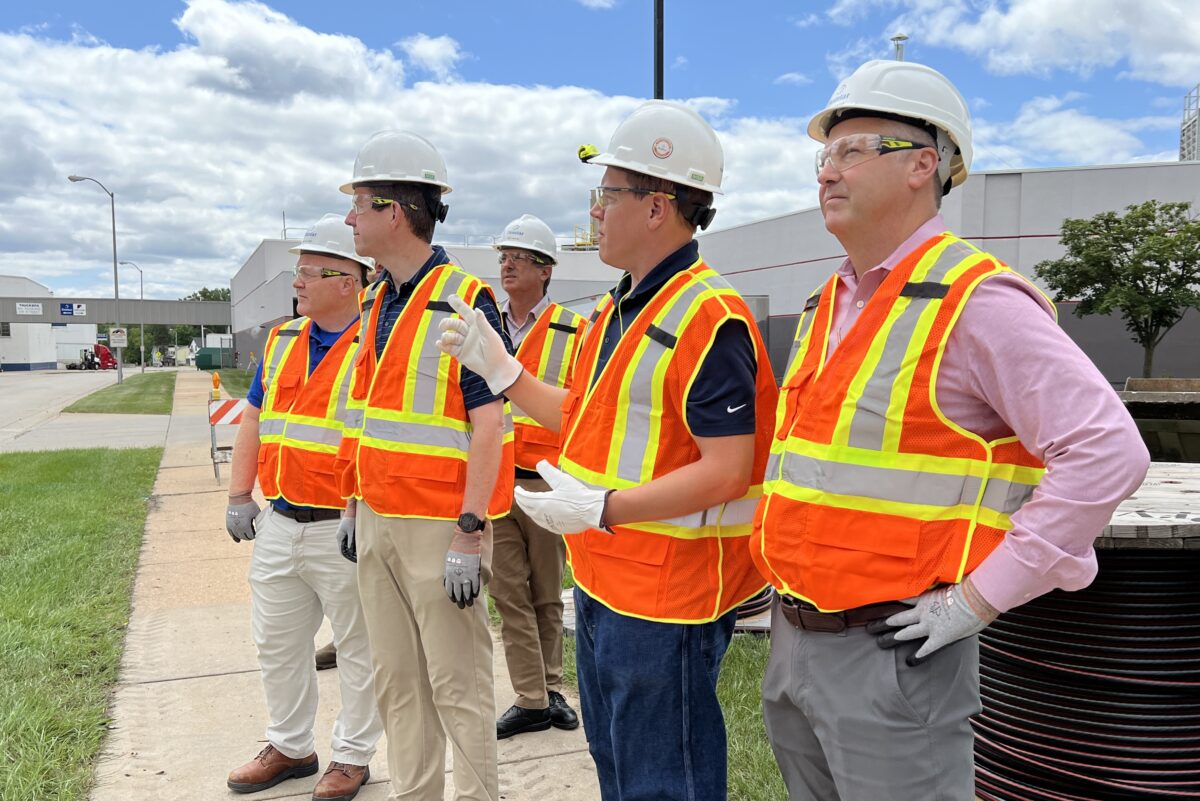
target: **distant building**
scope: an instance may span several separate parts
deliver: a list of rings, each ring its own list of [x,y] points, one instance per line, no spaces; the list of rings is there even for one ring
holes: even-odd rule
[[[97,340],[97,325],[93,323],[26,323],[21,320],[23,310],[36,315],[55,302],[52,291],[47,287],[25,276],[0,276],[0,296],[39,299],[47,300],[30,300],[17,305],[15,315],[10,319],[0,320],[0,370],[21,371],[55,369],[68,363],[79,361],[81,349],[93,347]]]

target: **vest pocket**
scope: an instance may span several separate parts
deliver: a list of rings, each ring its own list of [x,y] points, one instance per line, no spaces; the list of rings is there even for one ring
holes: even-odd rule
[[[663,566],[671,545],[669,537],[641,532],[623,530],[618,526],[616,534],[609,534],[595,530],[590,530],[584,533],[584,544],[589,553],[602,555],[636,563],[655,566]]]

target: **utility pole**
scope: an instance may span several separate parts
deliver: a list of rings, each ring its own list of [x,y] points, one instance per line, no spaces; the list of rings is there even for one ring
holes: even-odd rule
[[[664,27],[664,0],[655,0],[654,7],[654,99],[663,99],[664,93],[663,63],[664,59],[663,33]]]

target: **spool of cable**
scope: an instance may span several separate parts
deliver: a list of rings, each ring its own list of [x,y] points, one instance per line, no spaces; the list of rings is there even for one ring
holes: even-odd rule
[[[975,719],[977,795],[985,801],[1110,801],[1138,799],[1200,798],[1200,550],[1109,550],[1097,550],[1100,568],[1094,584],[1078,592],[1052,592],[1003,615],[980,635],[982,713]]]

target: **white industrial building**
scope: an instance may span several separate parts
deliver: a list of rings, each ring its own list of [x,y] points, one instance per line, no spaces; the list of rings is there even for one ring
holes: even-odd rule
[[[27,323],[20,321],[23,315],[40,315],[56,301],[50,288],[24,276],[0,276],[0,296],[35,299],[17,304],[14,318],[0,321],[0,371],[24,371],[54,369],[79,360],[81,350],[93,346],[97,340],[97,325],[93,323]],[[86,314],[86,303],[78,310]]]
[[[992,253],[1029,278],[1038,262],[1063,255],[1058,239],[1064,218],[1087,218],[1103,211],[1122,211],[1128,206],[1149,200],[1190,202],[1200,212],[1200,162],[1166,162],[1087,167],[978,172],[946,197],[943,212],[949,229]],[[809,208],[700,235],[701,254],[746,296],[765,296],[771,322],[765,327],[776,372],[781,372],[798,314],[806,297],[829,276],[845,256],[837,240],[825,230],[819,208]],[[239,352],[260,354],[267,329],[293,315],[291,273],[296,257],[287,251],[296,241],[264,240],[232,279],[233,327]],[[1141,348],[1131,341],[1120,317],[1074,318],[1072,303],[1059,303],[1060,322],[1111,381],[1121,384],[1127,376],[1141,375]],[[616,282],[618,271],[601,263],[595,250],[561,251],[550,289],[553,298],[583,312],[591,308],[596,297]],[[1193,310],[1169,333],[1156,352],[1156,372],[1161,375],[1200,375],[1200,312]],[[446,245],[448,252],[464,269],[484,279],[500,293],[495,252],[489,245]]]

